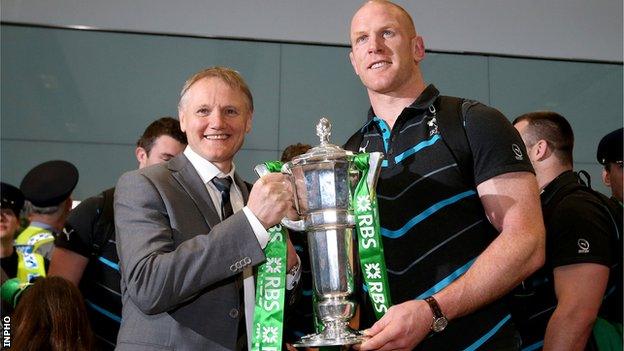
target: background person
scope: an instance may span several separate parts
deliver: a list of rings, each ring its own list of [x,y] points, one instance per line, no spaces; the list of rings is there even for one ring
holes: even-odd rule
[[[587,342],[600,309],[608,313],[603,316],[622,324],[622,284],[621,276],[622,262],[621,246],[622,216],[617,217],[618,208],[608,208],[611,204],[605,196],[588,188],[580,183],[573,171],[573,158],[574,136],[572,128],[564,117],[554,112],[545,111],[523,114],[512,122],[521,135],[537,176],[546,228],[546,264],[524,282],[519,297],[512,299],[516,305],[515,317],[523,337],[523,347],[533,350],[542,347],[547,350],[588,350]]]
[[[17,188],[1,181],[0,186],[0,244],[0,259],[2,271],[7,277],[11,278],[17,276],[17,254],[14,248],[13,243],[20,227],[20,216],[24,203],[24,197],[21,191]]]
[[[14,249],[13,242],[18,232],[20,225],[20,216],[24,203],[24,198],[22,192],[17,188],[7,183],[1,182],[0,185],[0,277],[0,287],[9,279],[16,277],[17,271],[18,255]],[[1,314],[2,320],[14,310],[11,301],[1,300]]]
[[[93,338],[83,299],[78,289],[68,281],[60,277],[40,277],[22,295],[16,309],[11,322],[12,337],[10,349],[26,351],[39,351],[43,350],[58,351],[74,350],[79,351],[93,351]]]
[[[31,282],[34,278],[45,275],[50,258],[55,236],[67,234],[63,231],[64,225],[72,206],[71,194],[78,183],[79,173],[75,166],[69,162],[60,160],[43,162],[28,172],[21,182],[20,188],[25,197],[30,225],[19,234],[15,241],[15,248],[18,254],[18,272],[17,276],[21,282]]]
[[[612,199],[622,205],[623,199],[624,184],[623,161],[623,140],[624,128],[620,128],[604,136],[599,143],[597,151],[597,161],[604,166],[602,174],[602,179],[605,185],[611,189]]]
[[[110,350],[114,349],[121,320],[122,307],[118,258],[117,252],[113,208],[114,188],[110,188],[97,195],[82,201],[69,215],[66,225],[66,235],[56,236],[49,272],[51,276],[60,276],[67,279],[79,287],[85,299],[88,313],[96,337],[97,349],[102,350]],[[185,134],[181,131],[179,121],[171,117],[164,117],[151,122],[137,142],[135,153],[139,165],[139,169],[167,161],[183,151],[187,141]]]

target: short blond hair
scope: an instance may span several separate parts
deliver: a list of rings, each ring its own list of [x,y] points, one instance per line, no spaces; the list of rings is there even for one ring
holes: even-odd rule
[[[214,66],[202,70],[196,73],[187,79],[180,93],[180,98],[178,106],[180,110],[185,101],[185,97],[187,92],[193,84],[204,78],[217,78],[221,80],[233,89],[239,89],[245,96],[248,104],[249,112],[253,112],[254,108],[253,103],[253,98],[250,89],[239,72],[230,68],[221,66]]]

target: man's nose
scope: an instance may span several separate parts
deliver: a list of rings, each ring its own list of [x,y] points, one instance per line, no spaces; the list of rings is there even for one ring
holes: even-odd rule
[[[372,36],[371,36],[368,42],[368,52],[371,53],[377,53],[382,51],[384,46],[383,40],[380,36],[374,35]]]
[[[226,124],[226,120],[225,122],[226,117],[223,112],[220,111],[216,111],[212,117],[210,119],[210,127],[214,129],[220,129],[224,127]]]

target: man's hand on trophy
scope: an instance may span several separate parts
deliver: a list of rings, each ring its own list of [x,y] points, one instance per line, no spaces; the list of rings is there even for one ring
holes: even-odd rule
[[[370,328],[363,332],[371,338],[360,344],[353,347],[359,351],[373,350],[411,350],[423,340],[430,331],[433,318],[432,313],[426,302],[422,300],[412,300],[390,307],[385,315]]]
[[[258,179],[251,190],[247,206],[259,220],[266,229],[271,227],[280,222],[280,220],[292,212],[294,208],[292,187],[286,175],[278,173],[270,173]]]

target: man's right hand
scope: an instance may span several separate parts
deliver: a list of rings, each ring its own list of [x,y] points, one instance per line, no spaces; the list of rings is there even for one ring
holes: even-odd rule
[[[294,212],[292,187],[290,182],[286,175],[278,173],[270,173],[260,178],[254,185],[250,194],[247,206],[259,220],[266,229],[270,228],[281,221],[285,216],[292,217]]]

